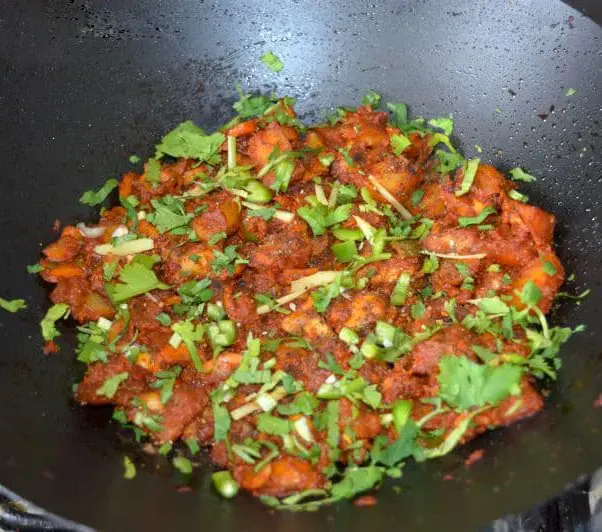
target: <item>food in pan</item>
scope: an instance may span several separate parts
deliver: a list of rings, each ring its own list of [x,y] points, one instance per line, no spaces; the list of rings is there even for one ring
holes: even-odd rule
[[[549,325],[546,318],[565,273],[553,247],[554,216],[529,203],[515,181],[534,179],[520,168],[512,172],[513,181],[477,159],[465,160],[451,144],[452,118],[409,120],[404,104],[388,104],[382,112],[379,95],[370,91],[361,107],[340,109],[324,123],[305,127],[294,113],[292,100],[243,95],[234,106],[239,115],[211,135],[188,120],[166,135],[140,173],[130,172],[81,197],[84,204],[99,205],[118,187],[119,204],[101,210],[99,223],[64,227],[59,239],[44,249],[38,275],[53,286],[51,307],[42,325],[48,352],[56,350],[57,320],[71,315],[79,324],[77,359],[88,366],[84,378],[75,388],[75,400],[83,405],[114,405],[114,419],[156,445],[182,472],[190,474],[198,448],[206,449],[219,471],[213,475],[216,489],[229,498],[242,488],[278,508],[311,509],[377,488],[386,476],[400,477],[404,460],[436,458],[491,428],[510,424],[538,412],[544,404],[535,380],[556,377],[559,347],[575,330]],[[128,477],[135,473],[133,462],[127,460]]]

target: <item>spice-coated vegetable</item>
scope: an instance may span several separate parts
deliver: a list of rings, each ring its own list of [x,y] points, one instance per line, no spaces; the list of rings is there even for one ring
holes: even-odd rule
[[[116,406],[115,419],[150,441],[185,475],[195,474],[189,457],[208,447],[222,470],[213,475],[214,488],[224,497],[234,497],[240,488],[254,493],[272,507],[308,511],[378,487],[386,476],[400,477],[404,460],[439,457],[486,429],[508,424],[540,411],[544,401],[533,381],[557,375],[560,347],[577,329],[550,326],[546,317],[565,275],[552,243],[554,217],[524,202],[516,184],[479,159],[465,160],[451,144],[452,118],[409,118],[404,103],[381,105],[381,95],[369,90],[361,108],[340,108],[327,123],[307,128],[296,118],[292,99],[240,94],[235,118],[218,131],[210,134],[188,120],[164,136],[141,174],[127,173],[118,184],[114,179],[81,199],[97,206],[118,186],[119,205],[104,210],[94,226],[68,226],[30,270],[54,285],[51,307],[41,324],[46,341],[58,338],[57,320],[71,316],[79,323],[77,357],[88,368],[75,393],[78,403]],[[280,71],[283,63],[271,52],[261,58],[272,71]],[[510,173],[515,180],[530,181],[532,176],[517,168]],[[134,464],[126,456],[124,464],[126,479],[135,476]],[[9,311],[22,303],[0,300]]]

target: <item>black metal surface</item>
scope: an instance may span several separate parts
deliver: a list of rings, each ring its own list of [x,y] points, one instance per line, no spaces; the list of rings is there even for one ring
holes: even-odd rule
[[[467,155],[476,155],[475,143],[483,147],[483,159],[505,169],[521,164],[540,177],[537,183],[523,187],[533,201],[558,214],[559,255],[577,278],[567,290],[590,286],[597,294],[602,280],[600,202],[602,196],[600,123],[602,68],[602,28],[560,2],[475,0],[404,2],[288,2],[275,5],[250,1],[203,2],[103,1],[31,1],[0,3],[0,66],[0,122],[2,185],[0,228],[3,241],[2,297],[26,297],[31,308],[25,313],[0,316],[0,482],[43,508],[94,527],[110,530],[150,530],[235,529],[259,531],[269,526],[286,531],[398,527],[407,530],[468,529],[538,504],[602,464],[602,409],[591,406],[602,389],[602,338],[595,295],[579,306],[563,305],[554,319],[569,324],[585,323],[589,329],[564,348],[565,366],[542,415],[505,430],[491,433],[462,450],[435,463],[407,465],[400,495],[385,485],[376,507],[364,511],[344,504],[313,514],[272,513],[248,496],[227,503],[211,492],[207,474],[194,476],[191,492],[176,492],[183,481],[163,461],[138,453],[134,444],[118,437],[106,411],[85,410],[69,402],[70,387],[82,370],[73,362],[72,331],[64,334],[61,354],[42,356],[37,324],[47,303],[45,289],[25,273],[24,264],[36,262],[40,244],[55,238],[50,228],[56,217],[67,223],[94,214],[76,202],[81,192],[129,169],[128,155],[148,156],[159,135],[188,117],[210,128],[228,118],[237,80],[248,90],[272,90],[297,97],[301,114],[314,119],[316,109],[358,102],[364,90],[371,87],[393,101],[408,101],[414,113],[436,116],[452,111],[457,125],[457,138]],[[276,77],[257,60],[268,49],[282,57],[286,68]],[[122,453],[136,457],[139,475],[132,481],[122,480]],[[467,470],[461,461],[473,448],[486,448],[485,458]],[[578,90],[572,97],[565,96],[568,86]]]

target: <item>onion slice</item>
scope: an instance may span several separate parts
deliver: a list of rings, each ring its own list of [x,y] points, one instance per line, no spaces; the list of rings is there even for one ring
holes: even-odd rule
[[[89,227],[84,224],[80,222],[76,226],[83,236],[87,238],[97,238],[102,236],[106,232],[106,227]]]
[[[274,214],[274,218],[275,218],[286,223],[292,222],[295,216],[295,213],[289,211],[279,210],[277,209]],[[241,201],[242,205],[248,208],[248,209],[255,210],[268,208],[267,206],[246,201]]]
[[[471,254],[465,255],[450,253],[449,254],[443,253],[432,252],[427,250],[422,250],[421,253],[435,256],[441,258],[459,260],[473,260],[485,258],[488,255],[485,253]]]
[[[291,292],[299,292],[311,289],[312,288],[323,286],[332,282],[342,273],[338,271],[319,271],[314,274],[300,278],[291,282]]]
[[[94,248],[94,253],[101,255],[108,255],[125,256],[152,250],[154,247],[154,243],[152,239],[148,238],[143,238],[124,242],[115,246],[108,244],[99,245]]]
[[[308,291],[306,290],[300,290],[302,291],[293,292],[286,295],[276,300],[276,305],[273,306],[269,305],[262,305],[258,307],[256,311],[259,315],[268,313],[277,306],[280,306],[296,299]]]
[[[401,214],[404,219],[409,220],[413,218],[412,214],[373,176],[369,174],[367,177],[372,184],[381,195]]]

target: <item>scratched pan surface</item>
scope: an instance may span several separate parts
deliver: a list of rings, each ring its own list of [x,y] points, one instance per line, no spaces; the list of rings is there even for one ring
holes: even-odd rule
[[[598,300],[602,278],[601,197],[602,28],[558,1],[510,1],[328,2],[180,1],[26,1],[0,4],[0,140],[0,215],[2,296],[27,298],[29,311],[0,318],[0,483],[55,514],[104,530],[276,530],[290,531],[346,529],[461,530],[477,527],[505,514],[524,510],[563,490],[572,481],[602,465],[602,409],[591,406],[602,390],[602,333]],[[520,164],[540,178],[523,189],[534,202],[557,214],[559,254],[576,279],[566,287],[574,292],[590,286],[595,294],[579,306],[563,305],[555,314],[556,323],[589,326],[563,349],[564,367],[541,416],[487,435],[454,454],[436,462],[407,466],[398,494],[385,484],[374,508],[362,511],[346,503],[312,514],[273,513],[246,495],[227,503],[209,489],[209,475],[201,472],[191,481],[191,492],[176,491],[185,481],[159,460],[147,457],[109,421],[109,411],[78,408],[69,399],[71,386],[82,370],[74,361],[72,331],[65,327],[60,354],[44,357],[37,327],[47,302],[47,290],[25,272],[24,265],[36,262],[40,246],[56,236],[50,229],[56,217],[66,224],[82,218],[92,220],[93,212],[77,203],[81,192],[129,169],[128,155],[148,156],[160,135],[186,118],[212,128],[230,116],[237,81],[248,91],[271,91],[296,97],[302,117],[319,119],[318,109],[358,103],[364,90],[372,87],[390,101],[406,101],[415,115],[438,116],[452,111],[456,122],[456,138],[467,156],[476,156],[475,143],[483,147],[482,158],[506,170]],[[257,58],[271,49],[286,62],[280,75],[271,74]],[[122,454],[135,456],[139,473],[133,481],[122,480]],[[485,458],[467,470],[462,461],[473,448],[485,448]],[[567,98],[568,87],[578,91]]]

